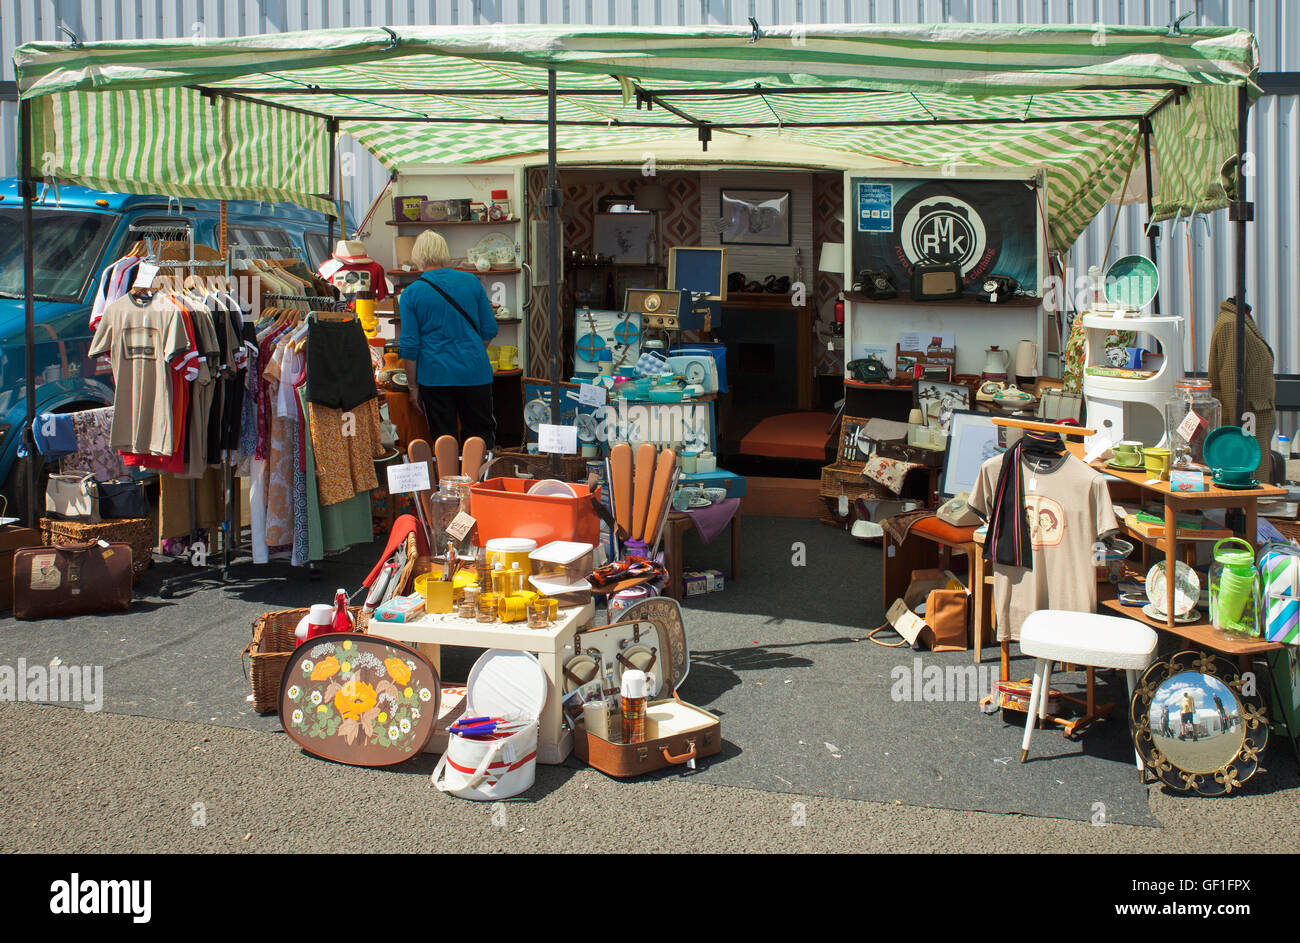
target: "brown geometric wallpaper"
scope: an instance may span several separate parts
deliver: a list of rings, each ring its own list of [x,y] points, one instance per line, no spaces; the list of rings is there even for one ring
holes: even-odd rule
[[[582,171],[561,171],[563,202],[561,209],[564,250],[592,251],[595,207],[600,197],[632,194],[643,178],[631,170],[625,180],[603,179],[588,181],[574,180]],[[668,246],[700,245],[699,174],[695,172],[667,172],[657,176],[669,195],[670,209],[659,213],[659,242],[656,258],[666,265]],[[529,325],[529,375],[549,376],[550,352],[548,287],[533,288]],[[528,170],[527,181],[529,213],[532,218],[543,219],[545,214],[541,201],[546,182],[546,171],[543,167]]]
[[[814,210],[814,261],[819,264],[823,243],[842,243],[844,239],[844,224],[836,215],[843,216],[843,176],[839,173],[815,173],[813,180]],[[818,271],[815,279],[814,296],[816,317],[829,319],[832,304],[843,287],[844,279],[839,275]],[[843,358],[839,353],[827,351],[823,344],[816,344],[816,374],[821,375],[843,374]]]

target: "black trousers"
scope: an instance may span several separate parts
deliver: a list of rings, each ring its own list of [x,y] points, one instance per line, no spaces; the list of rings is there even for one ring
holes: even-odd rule
[[[490,450],[495,447],[496,424],[493,405],[493,383],[477,386],[420,386],[420,396],[431,433],[435,440],[442,435],[450,435],[461,442],[472,436],[479,436],[484,440],[486,449]]]

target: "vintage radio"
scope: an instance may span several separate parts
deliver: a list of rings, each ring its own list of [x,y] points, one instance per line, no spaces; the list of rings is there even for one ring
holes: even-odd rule
[[[915,301],[948,300],[962,297],[963,279],[960,263],[951,262],[939,262],[937,263],[919,263],[914,266],[911,273],[911,298]]]
[[[679,317],[682,312],[682,292],[666,289],[627,289],[624,310],[640,314],[642,329],[679,330]]]

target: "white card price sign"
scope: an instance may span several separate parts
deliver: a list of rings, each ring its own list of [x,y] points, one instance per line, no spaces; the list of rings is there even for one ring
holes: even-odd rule
[[[159,266],[149,262],[141,262],[138,268],[136,277],[133,283],[133,288],[139,288],[148,289],[152,286],[153,282],[159,271]]]
[[[539,446],[539,452],[565,454],[576,454],[578,451],[576,426],[566,426],[546,424],[539,424],[538,428]]]
[[[431,490],[428,462],[421,461],[413,463],[393,464],[387,466],[388,490],[390,494],[399,494]]]
[[[579,397],[579,401],[581,405],[598,406],[606,404],[607,400],[607,392],[605,388],[591,384],[580,384]]]

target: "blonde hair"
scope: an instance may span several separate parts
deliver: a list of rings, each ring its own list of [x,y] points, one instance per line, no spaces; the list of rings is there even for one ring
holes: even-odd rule
[[[435,266],[445,265],[450,262],[450,253],[446,240],[434,230],[426,230],[416,240],[411,251],[411,262],[414,267],[421,269],[426,269]]]

